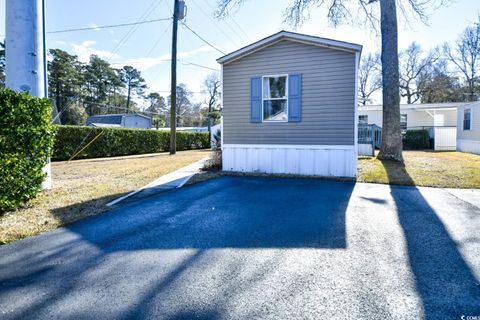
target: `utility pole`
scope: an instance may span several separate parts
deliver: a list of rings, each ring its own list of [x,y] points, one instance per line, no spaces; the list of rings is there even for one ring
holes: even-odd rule
[[[172,42],[171,65],[171,88],[170,111],[171,115],[170,124],[170,154],[172,155],[176,153],[176,91],[177,81],[176,77],[177,55],[177,40],[178,22],[179,4],[179,0],[174,0],[173,24],[172,33]]]
[[[41,98],[47,97],[48,93],[48,86],[46,64],[45,9],[45,0],[6,0],[6,36],[5,40],[6,44],[6,86],[15,91],[22,92],[26,92],[33,96]],[[42,189],[51,189],[51,171],[49,162],[44,168],[44,172],[48,175],[42,185]]]

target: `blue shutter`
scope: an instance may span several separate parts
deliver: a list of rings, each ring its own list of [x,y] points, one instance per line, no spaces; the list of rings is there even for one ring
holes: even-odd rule
[[[251,78],[251,89],[250,87],[251,93],[251,122],[256,122],[254,123],[262,122],[262,78],[260,77],[253,77],[255,78]]]
[[[288,82],[288,122],[301,122],[302,86],[302,74],[290,74]]]

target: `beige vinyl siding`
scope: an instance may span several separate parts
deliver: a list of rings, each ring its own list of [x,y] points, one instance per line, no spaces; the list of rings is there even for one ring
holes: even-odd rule
[[[355,53],[310,45],[288,40],[283,40],[268,47],[229,63],[223,65],[223,140],[225,144],[279,144],[314,145],[354,145],[355,77]],[[264,123],[250,123],[250,81],[252,77],[282,74],[302,74],[302,122]]]
[[[457,121],[458,125],[457,128],[457,138],[463,140],[469,140],[480,141],[480,105],[476,104],[471,106],[463,106],[458,108],[458,112]],[[465,109],[471,109],[471,130],[463,130],[463,126],[464,112]]]

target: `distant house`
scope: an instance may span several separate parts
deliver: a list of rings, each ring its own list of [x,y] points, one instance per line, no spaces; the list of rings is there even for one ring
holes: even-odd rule
[[[429,132],[430,138],[434,139],[434,150],[456,150],[457,112],[458,108],[469,103],[433,103],[431,104],[400,104],[400,125],[402,131],[424,129]],[[359,124],[374,124],[381,127],[383,126],[383,120],[382,105],[367,105],[358,107],[358,118]]]
[[[179,132],[208,132],[208,127],[176,127],[176,131]],[[163,128],[159,128],[159,130],[169,131],[170,129],[169,127],[165,127]]]
[[[464,152],[480,154],[480,102],[463,105],[458,108],[457,123],[457,150]]]
[[[357,160],[357,79],[361,45],[296,33],[282,31],[224,56],[216,60],[222,65],[223,107],[222,158],[224,171],[233,171],[276,173],[328,176],[356,176]]]
[[[87,122],[87,126],[104,127],[130,128],[143,129],[151,129],[151,118],[149,117],[137,114],[110,114],[108,115],[97,115],[88,117]]]

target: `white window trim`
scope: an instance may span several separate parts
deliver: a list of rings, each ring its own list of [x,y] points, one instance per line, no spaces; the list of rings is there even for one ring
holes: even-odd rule
[[[361,124],[368,124],[368,115],[360,114],[362,115],[358,115],[358,123]],[[360,117],[366,117],[366,122],[362,122],[360,121]]]
[[[467,108],[465,109],[464,110],[462,120],[462,130],[465,131],[471,131],[472,129],[472,116],[473,118],[472,110],[471,108]],[[469,129],[465,129],[465,113],[468,109],[470,115],[469,124]]]
[[[289,104],[288,102],[289,98],[289,94],[288,90],[289,86],[289,75],[287,74],[280,74],[276,75],[266,75],[262,76],[262,86],[261,90],[262,100],[262,123],[287,123],[288,121],[288,112]],[[285,75],[286,79],[285,98],[275,98],[265,99],[264,96],[264,83],[265,83],[264,79],[267,78],[277,77],[281,77]],[[286,120],[265,120],[264,117],[264,101],[279,100],[285,100],[286,98],[286,113],[287,117]]]
[[[402,127],[402,116],[405,116],[405,129],[404,129],[405,131],[408,130],[408,114],[404,113],[401,113],[400,116],[400,127]],[[401,130],[403,130],[402,128]]]

